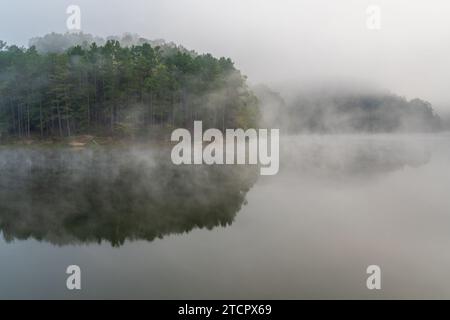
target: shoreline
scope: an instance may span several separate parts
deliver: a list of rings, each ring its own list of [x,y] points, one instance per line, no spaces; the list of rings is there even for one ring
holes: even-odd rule
[[[4,139],[0,139],[0,148],[5,147],[61,147],[79,149],[101,147],[112,147],[110,146],[118,147],[141,146],[167,146],[171,145],[170,141],[165,139],[149,138],[145,140],[141,138],[122,138],[107,136],[79,135],[76,136],[59,138],[51,137],[44,138],[38,137],[31,137],[21,138],[13,137]]]

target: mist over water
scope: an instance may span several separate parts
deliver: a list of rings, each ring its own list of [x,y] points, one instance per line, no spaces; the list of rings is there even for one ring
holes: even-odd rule
[[[3,239],[0,243],[0,297],[55,298],[407,298],[450,297],[450,283],[445,280],[450,261],[448,252],[450,219],[448,215],[450,178],[449,134],[407,135],[376,135],[316,135],[284,136],[280,142],[280,170],[277,176],[260,177],[256,167],[240,166],[175,166],[170,163],[169,152],[163,148],[38,149],[2,147],[0,151],[0,227]],[[74,293],[66,290],[64,269],[75,262],[84,270],[82,291]],[[369,291],[366,287],[366,266],[378,264],[383,272],[382,292]]]
[[[162,148],[147,150],[139,148],[62,149],[58,148],[41,149],[18,148],[0,151],[1,188],[0,193],[0,226],[7,241],[31,238],[57,245],[109,242],[113,246],[121,246],[127,240],[153,240],[172,234],[181,234],[196,228],[212,228],[218,226],[226,226],[232,223],[236,214],[244,203],[246,193],[256,180],[256,167],[187,166],[176,166],[171,163],[169,150]]]
[[[448,87],[450,23],[448,1],[379,0],[372,3],[357,0],[335,1],[330,0],[238,1],[234,0],[134,1],[78,0],[80,26],[68,32],[68,1],[15,1],[2,7],[0,51],[0,298],[111,299],[307,299],[450,298],[450,194],[450,93]],[[258,165],[173,165],[168,144],[170,132],[178,128],[195,129],[194,121],[202,121],[204,129],[280,129],[279,172],[272,176],[262,176]],[[82,271],[82,291],[67,291],[65,270],[70,265],[79,265]],[[367,290],[368,265],[381,267],[381,290]],[[379,28],[368,27],[368,5],[379,7]]]

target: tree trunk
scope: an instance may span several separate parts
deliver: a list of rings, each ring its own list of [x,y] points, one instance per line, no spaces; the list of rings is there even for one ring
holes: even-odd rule
[[[58,118],[59,132],[60,137],[62,137],[63,136],[62,127],[61,112],[60,111],[59,102],[57,102],[57,114]]]
[[[42,106],[42,100],[40,100],[40,128],[41,136],[42,138],[44,134],[43,133],[43,121]]]

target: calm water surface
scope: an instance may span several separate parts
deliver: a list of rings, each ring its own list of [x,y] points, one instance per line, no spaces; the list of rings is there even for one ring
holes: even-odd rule
[[[284,137],[281,142],[279,175],[260,177],[258,168],[241,166],[172,166],[167,150],[137,148],[123,149],[104,149],[0,148],[0,298],[167,298],[171,299],[210,298],[450,298],[450,135],[404,136],[320,136]],[[366,267],[372,264],[380,265],[382,272],[382,291],[366,290]],[[66,290],[66,267],[73,264],[80,265],[82,272],[82,291]]]

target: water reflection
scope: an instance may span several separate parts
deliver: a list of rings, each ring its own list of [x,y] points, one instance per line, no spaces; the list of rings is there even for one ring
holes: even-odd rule
[[[167,235],[187,232],[195,228],[211,228],[230,225],[243,204],[247,193],[258,177],[258,169],[254,167],[238,166],[173,166],[166,151],[124,150],[104,149],[92,150],[54,149],[38,150],[26,149],[0,150],[0,228],[6,241],[31,238],[59,245],[108,241],[114,246],[120,246],[127,240],[144,239],[150,241]]]
[[[7,244],[0,239],[0,298],[60,298],[115,299],[125,298],[182,299],[277,299],[396,298],[405,299],[450,297],[449,267],[450,181],[450,135],[427,137],[392,137],[341,136],[323,137],[302,136],[280,141],[280,173],[275,176],[260,177],[258,168],[252,171],[239,166],[207,167],[172,167],[166,155],[142,150],[90,150],[76,151],[8,150],[0,148],[0,229],[10,239],[31,239]],[[71,264],[78,264],[84,271],[88,285],[75,295],[66,289],[65,269]],[[366,267],[372,264],[381,265],[383,290],[375,292],[366,288]],[[117,251],[109,243],[120,245],[126,239],[152,239],[172,233],[230,224],[234,220],[232,227],[192,232],[188,236],[165,237],[163,241],[129,241]],[[57,246],[71,243],[82,243],[82,246]],[[249,204],[236,214],[247,198]],[[94,243],[102,240],[106,243],[100,246]],[[38,244],[33,238],[44,240]]]
[[[120,246],[127,240],[153,240],[167,235],[188,232],[195,228],[209,228],[230,225],[245,202],[246,195],[259,176],[258,168],[246,166],[174,166],[170,160],[170,150],[160,149],[147,150],[134,148],[126,149],[119,148],[103,149],[19,148],[0,150],[0,229],[6,241],[31,238],[59,245],[108,241],[114,246]],[[414,167],[421,166],[429,162],[431,157],[430,149],[416,140],[349,137],[331,139],[315,136],[281,140],[281,166],[280,175],[287,174],[297,184],[305,179],[309,180],[323,177],[330,183],[337,178],[347,179],[356,177],[365,179],[395,171],[407,166]],[[276,177],[271,177],[268,181],[276,181]]]
[[[432,153],[430,144],[423,139],[407,139],[401,136],[396,137],[370,136],[316,136],[294,137],[286,139],[281,149],[281,169],[291,174],[294,169],[297,176],[307,177],[346,178],[371,178],[400,170],[406,167],[420,167],[430,162]]]

